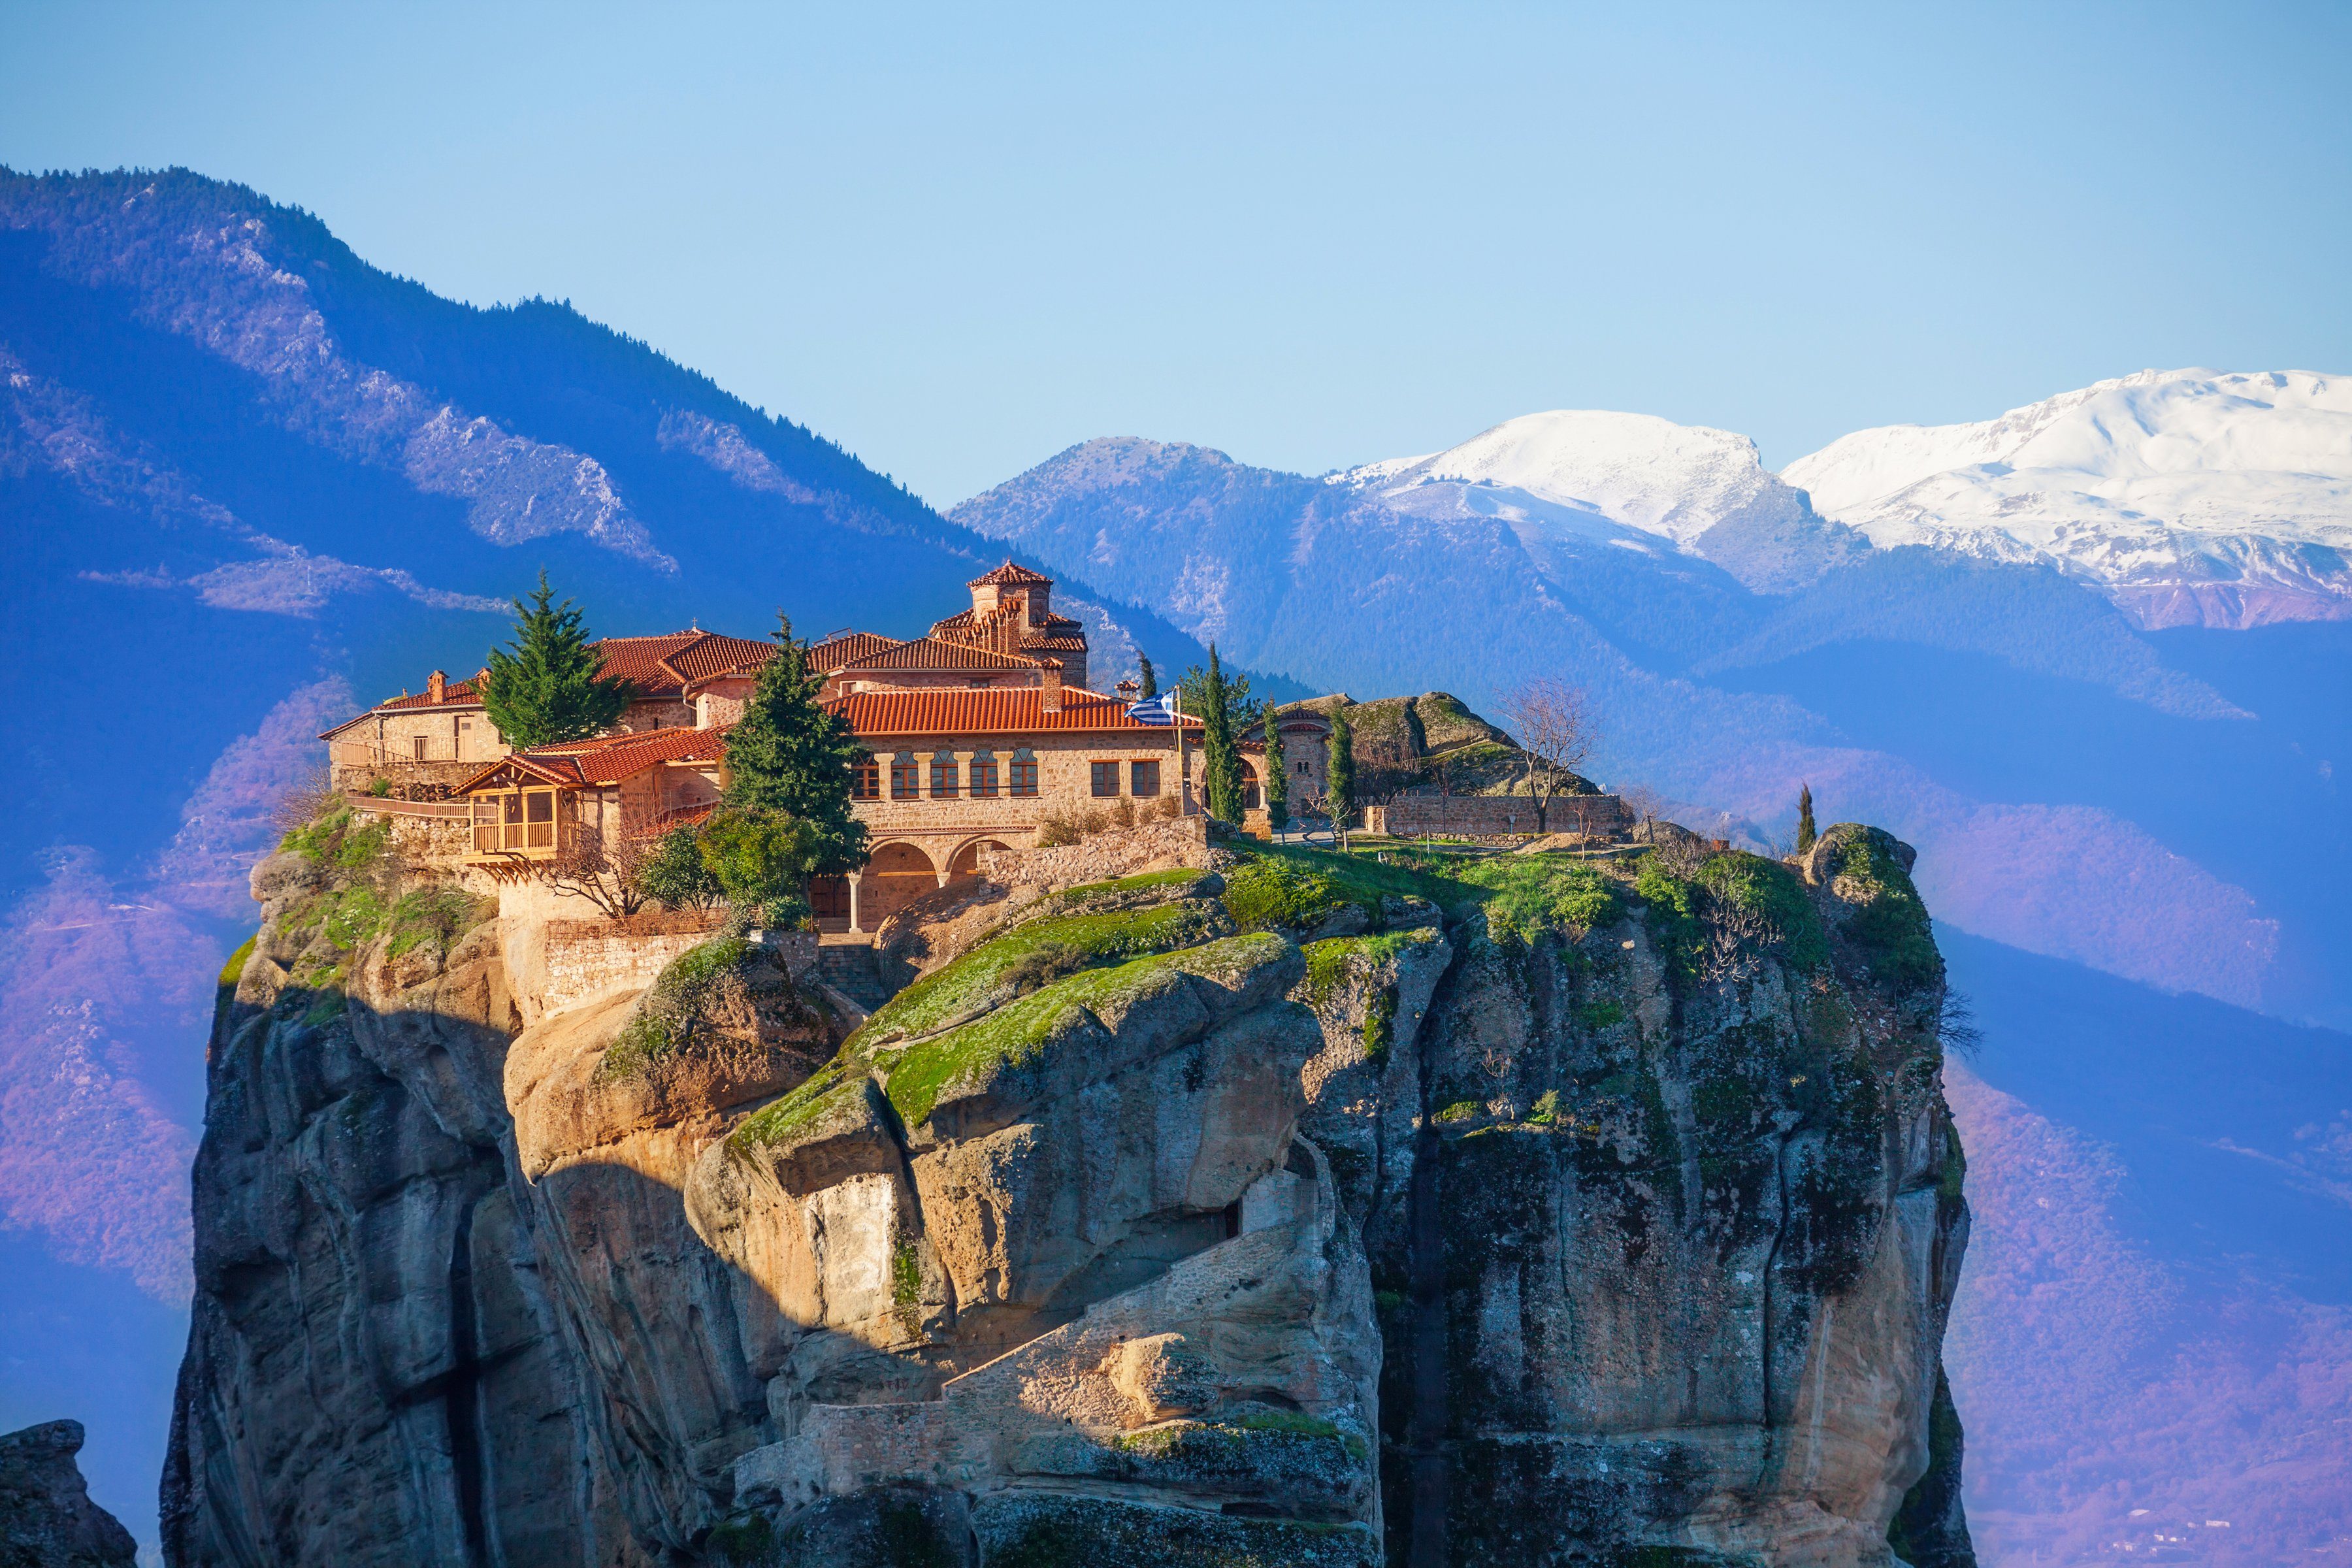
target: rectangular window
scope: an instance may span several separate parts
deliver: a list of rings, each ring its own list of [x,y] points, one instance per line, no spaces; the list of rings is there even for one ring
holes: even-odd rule
[[[995,797],[999,792],[997,764],[992,752],[982,752],[975,755],[969,766],[969,794],[974,797]]]
[[[500,848],[520,850],[524,847],[521,795],[509,792],[500,796],[502,840]]]
[[[919,797],[919,765],[910,753],[901,753],[893,759],[891,769],[891,795],[894,800],[911,800]]]
[[[1097,797],[1116,797],[1119,793],[1119,763],[1097,761],[1091,763],[1091,794]]]
[[[493,795],[473,797],[471,804],[474,847],[477,853],[495,853],[500,847],[499,821],[499,797]]]
[[[524,794],[527,847],[532,848],[553,848],[556,843],[555,798],[553,792],[533,791]]]
[[[428,742],[426,737],[421,734],[412,737],[413,752],[414,760],[421,762],[426,760]]]
[[[877,800],[880,798],[880,773],[878,761],[871,753],[861,753],[853,763],[851,798],[860,800]]]
[[[1034,797],[1039,795],[1038,764],[1034,756],[1024,752],[1016,753],[1010,764],[1010,795],[1015,797]]]
[[[1160,763],[1155,760],[1137,760],[1130,763],[1131,794],[1138,798],[1157,797],[1160,793]]]
[[[952,798],[959,794],[959,770],[957,761],[951,753],[940,753],[932,760],[930,766],[930,794],[933,798]]]

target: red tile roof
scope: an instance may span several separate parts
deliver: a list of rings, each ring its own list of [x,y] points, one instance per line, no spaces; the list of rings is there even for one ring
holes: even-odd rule
[[[897,644],[840,666],[840,671],[924,671],[995,669],[1001,670],[1036,669],[1040,661],[1031,658],[927,637]]]
[[[808,668],[819,673],[829,674],[845,664],[867,658],[899,645],[902,640],[877,634],[851,632],[842,634],[811,646],[806,655]]]
[[[1133,736],[1169,733],[1170,726],[1144,724],[1127,717],[1127,704],[1116,697],[1065,687],[1061,711],[1045,712],[1041,688],[1029,687],[924,690],[885,690],[856,693],[826,704],[832,710],[845,714],[858,736],[933,735],[984,735],[1051,731],[1095,731]],[[1187,717],[1185,724],[1197,728],[1199,720]]]
[[[967,587],[1012,584],[1051,584],[1054,579],[1016,564],[1008,558],[1001,566],[968,583]]]
[[[689,686],[731,670],[757,668],[774,657],[778,647],[772,642],[727,637],[717,633],[691,630],[652,637],[604,638],[593,645],[604,655],[604,675],[629,682],[644,699],[683,694]]]
[[[722,753],[727,726],[704,729],[668,727],[645,731],[610,735],[516,752],[488,765],[457,787],[453,793],[465,794],[504,767],[513,765],[549,783],[569,787],[613,784],[665,762],[716,761]]]

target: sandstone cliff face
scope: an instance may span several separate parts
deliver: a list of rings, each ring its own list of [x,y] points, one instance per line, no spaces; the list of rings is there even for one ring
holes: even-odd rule
[[[198,1172],[199,1298],[166,1500],[174,1561],[878,1564],[1866,1563],[1969,1562],[1937,1350],[1967,1226],[1937,1073],[1942,973],[1899,844],[1846,826],[1795,869],[1746,856],[1652,855],[1633,878],[1542,858],[1370,860],[1116,840],[1005,868],[999,883],[917,911],[890,946],[910,984],[848,1037],[755,950],[711,943],[656,984],[522,1026],[495,922],[429,944],[308,915],[351,894],[336,856],[280,855],[256,874],[265,934],[215,1031],[212,1112]]]

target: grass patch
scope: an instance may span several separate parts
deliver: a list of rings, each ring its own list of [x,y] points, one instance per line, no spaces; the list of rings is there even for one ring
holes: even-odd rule
[[[1759,918],[1775,935],[1789,963],[1801,971],[1816,970],[1828,961],[1830,948],[1815,901],[1796,873],[1780,862],[1745,852],[1736,851],[1711,856],[1699,868],[1695,880],[1717,900]]]
[[[444,884],[415,889],[399,898],[389,913],[390,956],[398,958],[428,944],[445,957],[457,937],[484,919],[477,900],[456,886]]]
[[[752,944],[740,936],[721,936],[697,945],[667,964],[648,989],[599,1066],[599,1077],[609,1079],[630,1077],[689,1046],[719,984],[751,953]]]
[[[1352,902],[1378,922],[1385,897],[1417,897],[1447,908],[1450,902],[1441,883],[1391,851],[1389,863],[1362,855],[1318,850],[1296,845],[1252,845],[1243,851],[1249,858],[1226,872],[1225,906],[1244,930],[1304,929]]]
[[[1864,957],[1874,973],[1899,991],[1934,985],[1943,979],[1944,963],[1934,943],[1931,920],[1907,872],[1884,847],[1883,835],[1865,830],[1853,833],[1840,852],[1836,875],[1858,884],[1864,902],[1845,922],[1843,934]]]
[[[1334,992],[1349,979],[1353,959],[1361,954],[1368,969],[1392,959],[1410,942],[1434,940],[1424,931],[1325,939],[1306,944],[1302,950],[1307,964],[1306,993],[1310,1006],[1320,1009]]]
[[[911,1338],[920,1331],[921,1269],[919,1253],[912,1241],[901,1238],[894,1245],[891,1262],[892,1295],[895,1313],[904,1332]]]
[[[1614,884],[1592,867],[1577,861],[1544,855],[1504,855],[1465,859],[1454,873],[1456,879],[1483,891],[1489,933],[1498,940],[1511,936],[1526,942],[1549,930],[1561,931],[1574,940],[1620,919],[1624,909]]]
[[[1207,905],[1195,901],[1178,901],[1134,910],[1066,916],[1031,922],[981,945],[913,983],[882,1005],[858,1031],[858,1038],[877,1041],[893,1033],[905,1038],[922,1036],[989,1002],[1043,986],[1075,969],[1167,952],[1218,935],[1218,924]]]
[[[866,1073],[862,1063],[846,1056],[838,1056],[780,1099],[748,1117],[729,1138],[730,1146],[739,1151],[789,1142],[799,1132],[815,1123],[839,1103],[842,1094],[857,1094]]]
[[[976,1020],[905,1049],[889,1067],[884,1091],[908,1128],[922,1124],[949,1088],[1002,1065],[1019,1067],[1040,1058],[1058,1037],[1084,1024],[1086,1013],[1108,1009],[1139,996],[1176,974],[1250,966],[1277,959],[1287,944],[1270,935],[1229,937],[1182,952],[1139,958],[1110,968],[1089,969],[1017,999]]]
[[[1078,885],[1064,889],[1055,897],[1065,902],[1082,902],[1103,897],[1167,889],[1195,882],[1208,874],[1196,868],[1178,868],[1171,869],[1142,873],[1106,881]]]

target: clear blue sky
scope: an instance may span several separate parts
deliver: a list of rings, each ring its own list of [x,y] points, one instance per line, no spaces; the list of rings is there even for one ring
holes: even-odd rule
[[[1970,418],[2149,364],[2352,371],[2352,5],[1222,7],[679,8],[38,5],[0,3],[0,161],[19,168],[184,164],[316,211],[365,258],[477,303],[543,293],[647,341],[753,402],[810,424],[944,506],[1092,435],[1200,440],[1255,462],[1307,471],[1448,445],[1510,415],[1561,405],[1633,409],[1752,434],[1775,467],[1856,426]]]

